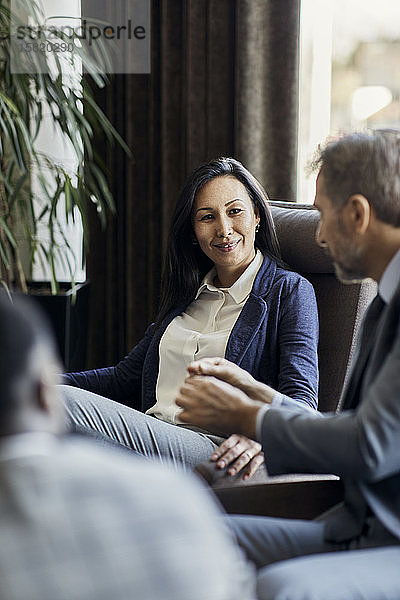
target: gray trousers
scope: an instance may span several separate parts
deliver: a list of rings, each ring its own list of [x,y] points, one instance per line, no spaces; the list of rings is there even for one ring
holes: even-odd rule
[[[208,459],[224,438],[192,430],[183,426],[170,424],[106,398],[72,386],[59,385],[65,404],[67,419],[67,427],[69,431],[89,435],[101,443],[127,449],[143,457],[160,459],[162,462],[171,464],[179,468],[191,469],[197,464]]]
[[[366,533],[348,543],[335,544],[324,541],[324,523],[320,521],[308,521],[251,516],[233,516],[226,519],[233,530],[239,544],[258,569],[257,586],[257,595],[260,600],[400,600],[400,541],[393,536],[372,516],[369,520],[370,527]]]

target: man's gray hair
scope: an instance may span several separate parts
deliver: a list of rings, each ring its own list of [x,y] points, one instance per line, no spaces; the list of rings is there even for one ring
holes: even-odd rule
[[[323,176],[324,191],[331,201],[338,208],[344,205],[353,194],[361,194],[366,197],[380,220],[393,226],[400,227],[400,130],[392,129],[382,129],[368,132],[358,132],[345,135],[336,139],[330,139],[325,146],[319,147],[311,165],[312,170],[319,170]]]

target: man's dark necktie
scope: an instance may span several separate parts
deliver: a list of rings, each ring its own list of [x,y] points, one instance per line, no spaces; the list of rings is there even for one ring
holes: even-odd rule
[[[351,374],[347,385],[342,408],[347,409],[354,408],[358,405],[361,386],[365,370],[376,338],[379,319],[383,310],[385,303],[378,294],[374,299],[368,309],[364,318]]]

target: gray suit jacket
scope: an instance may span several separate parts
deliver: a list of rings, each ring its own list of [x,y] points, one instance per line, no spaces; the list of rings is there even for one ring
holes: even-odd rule
[[[296,473],[334,473],[343,479],[345,487],[345,501],[324,515],[326,526],[326,540],[341,541],[357,536],[361,531],[370,510],[393,535],[400,539],[400,285],[392,301],[381,314],[377,334],[369,361],[360,376],[361,381],[356,381],[350,376],[350,385],[344,394],[344,410],[340,413],[323,414],[301,409],[289,398],[285,397],[281,408],[272,408],[265,414],[262,425],[262,440],[270,474]],[[354,408],[346,409],[349,404]]]
[[[18,600],[184,600],[188,599],[255,600],[252,591],[254,576],[225,530],[214,503],[198,482],[159,465],[113,450],[107,451],[83,442],[64,441],[27,434],[0,442],[0,598]]]

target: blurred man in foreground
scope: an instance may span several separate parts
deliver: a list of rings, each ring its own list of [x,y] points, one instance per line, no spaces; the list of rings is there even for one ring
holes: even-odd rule
[[[200,484],[167,469],[112,450],[107,451],[87,442],[62,436],[64,416],[56,385],[60,368],[56,356],[53,338],[40,313],[26,300],[16,299],[12,305],[8,298],[0,297],[0,532],[0,599],[17,600],[157,600],[253,599],[252,586],[253,576],[218,518],[218,511]]]
[[[291,399],[256,381],[236,366],[222,359],[209,359],[192,364],[189,376],[176,402],[184,409],[179,418],[202,427],[227,432],[236,431],[262,443],[269,473],[333,473],[344,479],[345,501],[313,521],[306,521],[257,517],[233,517],[230,521],[239,542],[258,569],[258,596],[264,600],[378,600],[395,600],[400,598],[400,578],[397,571],[400,561],[400,132],[387,130],[361,134],[353,134],[331,142],[321,151],[316,163],[319,169],[315,205],[320,212],[320,224],[316,239],[332,254],[338,277],[345,282],[371,277],[378,283],[378,294],[365,315],[351,372],[344,395],[344,410],[339,414],[322,414],[300,409]]]

